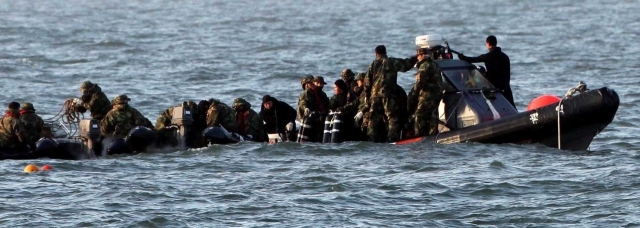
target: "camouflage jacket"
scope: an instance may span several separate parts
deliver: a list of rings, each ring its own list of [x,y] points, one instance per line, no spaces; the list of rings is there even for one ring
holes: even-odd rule
[[[43,129],[44,123],[44,121],[36,114],[31,112],[27,112],[23,113],[21,111],[20,120],[23,122],[25,130],[25,135],[29,142],[30,143],[34,143],[41,138],[41,134]]]
[[[91,112],[91,117],[94,119],[101,119],[112,109],[112,105],[110,101],[107,97],[101,90],[101,88],[96,86],[94,93],[89,97],[82,97],[82,104],[80,105]]]
[[[251,109],[243,113],[236,113],[236,120],[239,126],[239,133],[244,136],[248,135],[252,136],[254,141],[260,142],[265,141],[265,133],[263,129],[263,122],[258,113]]]
[[[25,132],[24,126],[21,120],[17,116],[20,114],[16,111],[14,112],[7,110],[5,115],[0,120],[0,147],[11,148],[23,145],[26,141]]]
[[[407,59],[389,58],[385,56],[382,56],[373,61],[365,75],[364,82],[364,92],[367,93],[367,103],[364,107],[368,107],[368,103],[371,98],[382,98],[395,97],[394,90],[397,84],[397,72],[405,72],[411,69],[418,60],[414,57]]]
[[[106,116],[101,120],[100,125],[101,134],[105,136],[110,137],[124,138],[128,134],[130,130],[137,126],[142,126],[150,128],[153,128],[151,122],[146,118],[137,110],[131,107],[127,104],[119,104],[115,108],[108,112]]]
[[[213,100],[207,112],[207,127],[216,126],[220,126],[224,127],[227,131],[234,132],[238,132],[238,127],[237,123],[235,119],[236,114],[234,109],[227,105],[217,100]]]
[[[319,112],[324,115],[328,114],[329,106],[329,99],[325,93],[318,89],[307,88],[299,95],[298,102],[298,117],[301,121],[304,117],[304,112],[307,107],[312,113],[314,111]]]
[[[416,113],[429,112],[433,111],[432,109],[437,106],[442,96],[441,80],[439,67],[429,58],[418,63],[418,71],[416,75],[416,82],[413,86],[411,91],[408,96],[407,109],[410,114]]]

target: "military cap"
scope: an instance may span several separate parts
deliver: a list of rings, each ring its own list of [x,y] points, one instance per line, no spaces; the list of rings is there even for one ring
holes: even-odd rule
[[[81,84],[80,89],[80,91],[83,92],[88,89],[93,87],[95,85],[89,81],[85,81]]]
[[[364,80],[365,74],[366,73],[358,73],[356,79],[357,80]]]
[[[251,106],[251,104],[244,99],[242,98],[235,98],[232,105],[233,108],[244,106],[247,108],[250,108]]]
[[[31,103],[26,102],[22,104],[21,109],[21,110],[25,110],[35,112],[36,110],[34,108],[33,104]]]
[[[126,94],[121,94],[123,95],[119,95],[114,98],[111,103],[114,104],[124,104],[128,103],[129,100],[130,102],[130,98],[128,98]]]
[[[315,76],[313,80],[313,82],[318,82],[324,84],[328,84],[323,80],[325,79],[321,76]]]

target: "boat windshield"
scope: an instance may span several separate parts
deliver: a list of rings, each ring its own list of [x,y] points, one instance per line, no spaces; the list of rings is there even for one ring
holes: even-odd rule
[[[465,90],[474,90],[481,89],[484,87],[493,88],[493,86],[477,69],[473,68],[457,68],[455,69],[449,69],[443,70],[444,76],[449,79],[449,80],[458,91]]]

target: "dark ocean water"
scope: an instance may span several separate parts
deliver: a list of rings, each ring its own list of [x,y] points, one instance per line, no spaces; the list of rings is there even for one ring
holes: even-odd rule
[[[513,90],[518,109],[524,109],[530,100],[542,94],[561,95],[582,80],[592,88],[607,86],[617,91],[622,102],[614,120],[593,142],[588,152],[566,152],[538,145],[486,145],[473,143],[439,145],[428,142],[401,146],[365,143],[322,145],[286,143],[275,145],[250,143],[201,149],[78,161],[46,160],[0,162],[0,227],[266,227],[471,227],[640,227],[640,190],[638,132],[640,35],[639,1],[519,1],[515,0],[477,1],[309,1],[305,0],[257,1],[51,1],[0,1],[0,101],[32,102],[44,117],[56,114],[65,99],[79,96],[79,84],[86,79],[99,84],[110,99],[124,92],[132,98],[131,104],[153,121],[162,110],[188,99],[199,100],[215,97],[229,103],[238,96],[248,99],[258,111],[260,98],[267,93],[293,105],[296,101],[301,75],[323,75],[329,82],[339,78],[342,68],[363,72],[374,58],[373,47],[384,43],[391,57],[407,57],[415,53],[414,36],[441,33],[455,49],[471,56],[485,53],[484,40],[489,33],[498,36],[498,45],[511,57]],[[28,174],[21,171],[29,163],[53,165],[54,171]],[[399,83],[407,90],[414,79],[412,72],[400,74]]]

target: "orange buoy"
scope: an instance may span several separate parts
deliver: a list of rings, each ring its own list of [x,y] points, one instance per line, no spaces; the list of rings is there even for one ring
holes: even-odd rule
[[[42,171],[49,170],[53,170],[53,167],[49,165],[46,165],[42,166],[40,170]]]
[[[24,172],[37,172],[39,171],[38,167],[32,164],[30,164],[24,168]]]
[[[549,94],[545,95],[542,95],[532,100],[529,104],[527,108],[527,111],[536,109],[553,104],[561,101],[561,98],[558,97],[553,95],[547,95]]]

